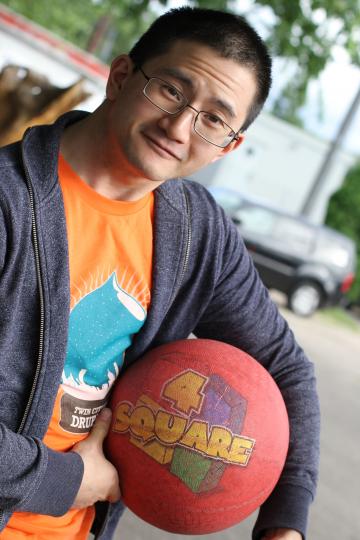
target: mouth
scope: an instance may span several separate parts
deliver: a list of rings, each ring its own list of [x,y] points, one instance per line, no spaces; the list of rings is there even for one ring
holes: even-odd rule
[[[143,135],[147,140],[150,144],[153,149],[160,155],[168,159],[175,159],[181,162],[181,158],[164,144],[157,139],[152,136],[150,136],[146,133],[143,133]]]

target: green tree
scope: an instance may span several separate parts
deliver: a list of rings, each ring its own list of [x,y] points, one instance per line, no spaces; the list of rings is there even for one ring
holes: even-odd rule
[[[348,295],[351,300],[359,304],[360,302],[360,162],[349,171],[341,188],[333,194],[329,202],[325,223],[350,237],[355,241],[357,248],[357,268],[355,281]]]
[[[251,17],[258,16],[264,23],[267,40],[270,50],[274,56],[280,57],[291,63],[293,74],[274,105],[274,113],[280,117],[295,123],[301,123],[297,111],[305,102],[309,82],[318,78],[323,69],[333,56],[334,47],[338,45],[346,49],[353,64],[360,66],[360,0],[254,0],[246,10],[242,8],[243,3],[235,0],[191,0],[188,4],[203,7],[232,10]],[[95,53],[107,60],[119,53],[127,50],[155,17],[155,2],[151,0],[70,0],[2,0],[4,4],[83,48],[87,48],[90,36],[97,22],[102,19],[108,26],[106,33],[108,37],[108,47],[95,49]],[[167,7],[168,0],[158,0],[157,3]]]
[[[102,0],[98,1],[92,0],[51,0],[50,4],[47,0],[37,0],[33,2],[26,0],[4,0],[3,4],[32,20],[81,48],[87,49],[90,37],[96,25],[103,17],[107,17],[110,22],[110,29],[117,31],[113,37],[112,49],[116,51],[113,56],[121,52],[125,52],[136,36],[142,33],[155,16],[149,8],[150,0],[143,0],[136,2],[129,0]]]
[[[32,2],[28,0],[3,0],[3,4],[30,19],[83,49],[87,49],[91,35],[99,22],[103,22],[108,39],[108,47],[98,47],[93,52],[107,61],[120,53],[128,51],[137,38],[141,35],[157,15],[154,9],[154,3],[150,0],[61,0],[37,0]],[[226,9],[234,4],[233,0],[198,0],[191,3],[198,6],[219,9]],[[158,4],[167,5],[167,0],[158,0]]]
[[[335,47],[339,46],[347,51],[350,61],[355,65],[360,66],[360,0],[254,0],[250,13],[265,7],[271,11],[273,23],[269,23],[267,43],[273,55],[288,60],[293,68],[291,77],[274,106],[274,111],[278,116],[296,123],[299,119],[297,111],[305,103],[308,85],[311,80],[316,80],[327,64],[333,57]]]

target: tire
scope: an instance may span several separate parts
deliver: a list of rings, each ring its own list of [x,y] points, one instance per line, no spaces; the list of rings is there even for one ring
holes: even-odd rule
[[[296,284],[288,295],[288,306],[297,316],[308,317],[314,314],[314,313],[321,305],[323,297],[322,291],[319,285],[311,281],[303,281]]]

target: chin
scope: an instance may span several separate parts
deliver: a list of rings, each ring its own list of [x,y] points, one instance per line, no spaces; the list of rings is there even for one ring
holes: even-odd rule
[[[123,150],[125,158],[139,176],[153,182],[161,183],[169,179],[178,177],[180,171],[178,171],[178,162],[170,160],[163,159],[155,153],[146,145],[144,145],[142,140],[138,141],[134,144],[126,144]]]
[[[132,164],[136,169],[139,175],[149,181],[161,183],[169,179],[177,176],[174,170],[166,173],[163,166],[161,169],[160,165],[154,166],[154,164],[146,164],[146,160],[137,159],[131,161]]]
[[[175,177],[170,175],[158,174],[154,171],[148,170],[143,170],[142,173],[147,180],[151,182],[158,183],[162,183],[169,179]]]

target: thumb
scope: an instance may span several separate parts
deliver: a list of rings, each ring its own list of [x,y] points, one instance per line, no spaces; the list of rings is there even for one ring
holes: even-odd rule
[[[109,408],[105,408],[100,411],[93,425],[90,433],[89,438],[91,438],[93,442],[97,444],[101,447],[108,432],[110,427],[112,417],[112,413]]]

